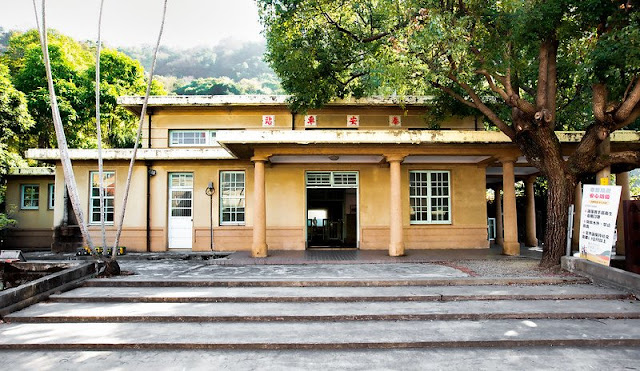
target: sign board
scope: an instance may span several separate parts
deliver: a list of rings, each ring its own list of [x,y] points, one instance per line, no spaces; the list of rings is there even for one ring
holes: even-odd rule
[[[579,246],[580,246],[580,257],[608,266],[610,262],[615,229],[621,192],[621,186],[588,185],[584,185],[583,190]]]
[[[402,123],[401,116],[397,115],[391,115],[393,116],[389,116],[389,126],[392,127],[401,127],[402,125]]]
[[[348,116],[347,117],[347,127],[359,127],[359,115],[350,115]]]
[[[317,116],[315,115],[306,115],[304,119],[304,123],[305,127],[316,127],[317,125]]]
[[[262,126],[265,127],[274,127],[275,125],[275,115],[263,115],[262,118]]]

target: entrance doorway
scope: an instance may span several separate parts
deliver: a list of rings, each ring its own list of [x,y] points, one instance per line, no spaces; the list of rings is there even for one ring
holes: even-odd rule
[[[356,248],[358,241],[358,217],[357,172],[307,172],[307,248]]]
[[[169,249],[192,249],[193,225],[193,173],[169,173],[169,212],[168,235],[168,245]]]

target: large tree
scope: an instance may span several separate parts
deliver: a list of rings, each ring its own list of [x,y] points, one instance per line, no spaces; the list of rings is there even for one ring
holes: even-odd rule
[[[258,0],[267,38],[267,59],[281,79],[283,88],[294,95],[291,105],[299,111],[324,105],[335,97],[386,93],[446,95],[457,103],[448,105],[454,113],[463,115],[471,111],[480,112],[491,126],[500,130],[515,143],[526,157],[548,180],[548,215],[542,266],[557,265],[563,253],[569,205],[576,185],[581,178],[609,166],[622,169],[640,165],[640,153],[631,151],[599,155],[598,148],[614,131],[633,125],[640,114],[640,57],[640,44],[638,3],[630,0],[547,0],[364,0],[348,2],[339,0]],[[555,130],[584,129],[585,133],[575,151],[565,160]]]

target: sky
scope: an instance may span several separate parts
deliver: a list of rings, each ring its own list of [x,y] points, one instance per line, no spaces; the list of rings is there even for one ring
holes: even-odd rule
[[[212,46],[224,39],[233,39],[239,41],[263,41],[257,7],[254,0],[168,0],[165,28],[162,38],[162,45],[182,48],[197,46]],[[120,46],[153,45],[156,41],[162,14],[163,0],[105,0],[102,24],[102,39],[107,46],[115,47]],[[96,40],[100,0],[48,0],[46,10],[48,28],[54,28],[67,35],[79,40]],[[32,0],[0,0],[0,26],[6,30],[25,30],[36,27]],[[35,0],[40,13],[41,0]]]

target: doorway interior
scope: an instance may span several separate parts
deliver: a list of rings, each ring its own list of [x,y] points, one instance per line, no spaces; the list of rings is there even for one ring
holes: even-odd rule
[[[358,215],[357,172],[307,172],[307,237],[307,248],[357,248],[358,242]]]

